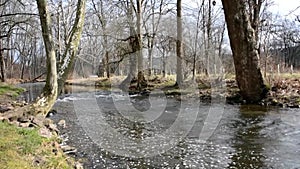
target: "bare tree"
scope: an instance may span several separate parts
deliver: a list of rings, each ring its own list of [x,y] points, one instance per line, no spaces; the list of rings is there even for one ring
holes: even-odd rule
[[[0,35],[0,44],[1,42],[0,49],[0,73],[1,81],[5,81],[6,79],[6,71],[7,71],[6,67],[8,59],[9,51],[13,49],[9,45],[10,40],[12,37],[12,35],[15,29],[19,26],[26,23],[26,25],[28,21],[31,17],[36,16],[36,14],[28,12],[23,12],[25,8],[25,5],[20,1],[16,0],[12,0],[10,1],[6,0],[0,2],[0,30],[1,28]]]

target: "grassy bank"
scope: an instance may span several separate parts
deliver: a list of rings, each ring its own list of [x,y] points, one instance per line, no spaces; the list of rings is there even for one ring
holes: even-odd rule
[[[73,168],[74,160],[68,157],[63,153],[58,144],[59,140],[56,136],[49,139],[44,137],[40,136],[38,128],[21,128],[11,124],[4,122],[0,122],[0,168],[11,169],[34,169],[55,168],[64,169]],[[16,87],[6,84],[0,84],[0,98],[1,104],[7,104],[11,102],[14,102],[17,96],[24,91],[24,89]]]
[[[24,90],[23,88],[19,88],[14,86],[2,83],[0,83],[0,96],[4,97],[5,96],[17,97],[17,96],[21,94]]]
[[[47,139],[40,136],[37,129],[27,129],[15,127],[15,126],[1,121],[0,126],[0,163],[2,168],[15,169],[22,169],[26,168],[30,169],[41,168],[41,169],[46,168],[73,168],[71,164],[71,159],[67,160],[67,158],[57,147],[57,140],[53,139]]]

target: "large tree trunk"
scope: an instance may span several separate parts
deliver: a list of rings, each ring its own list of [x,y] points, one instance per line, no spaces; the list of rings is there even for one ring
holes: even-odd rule
[[[230,1],[226,0],[222,0],[230,40],[231,48],[233,53],[234,65],[235,63],[236,78],[241,94],[244,100],[248,102],[258,102],[265,96],[266,92],[261,72],[259,67],[258,60],[259,54],[258,56],[257,40],[255,31],[251,25],[251,22],[249,18],[249,14],[247,13],[246,4],[245,0],[232,0]]]
[[[174,85],[181,85],[183,81],[182,70],[182,36],[182,4],[181,0],[177,0],[177,32],[176,49],[177,61],[176,78],[176,84]]]
[[[60,94],[64,86],[64,84],[69,75],[69,74],[73,68],[76,56],[77,56],[78,48],[80,41],[83,27],[84,23],[85,13],[86,0],[78,0],[77,7],[76,16],[75,21],[72,28],[70,37],[68,42],[63,56],[61,65],[59,65],[58,78],[58,91]]]

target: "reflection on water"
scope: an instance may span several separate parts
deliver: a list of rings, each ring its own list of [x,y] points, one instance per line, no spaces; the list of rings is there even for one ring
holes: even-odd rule
[[[236,118],[240,119],[233,122],[231,127],[235,128],[236,130],[233,135],[232,146],[235,150],[235,154],[231,157],[231,163],[229,164],[229,168],[267,168],[264,164],[265,157],[262,152],[264,151],[264,140],[266,140],[269,138],[264,137],[260,132],[263,126],[259,125],[264,121],[264,117],[268,109],[260,108],[260,110],[255,110],[255,107],[241,106],[240,109],[240,115]]]
[[[65,119],[67,123],[67,129],[61,129],[62,134],[67,135],[69,144],[78,148],[77,157],[85,158],[85,168],[135,168],[139,169],[148,168],[163,168],[170,169],[189,168],[193,169],[204,168],[247,168],[271,168],[282,169],[291,168],[295,169],[300,167],[300,111],[297,109],[287,109],[267,108],[255,106],[240,106],[226,105],[222,119],[213,135],[206,143],[202,143],[198,138],[204,120],[210,107],[209,103],[200,106],[200,110],[192,130],[189,135],[178,142],[175,147],[167,151],[152,157],[144,158],[132,158],[119,156],[104,150],[92,141],[87,133],[81,127],[73,105],[74,100],[87,100],[89,95],[85,93],[67,94],[58,100],[55,106],[59,113],[52,118],[57,121],[61,119]],[[96,94],[98,105],[104,112],[104,119],[107,125],[113,128],[125,137],[131,138],[138,142],[144,139],[152,137],[167,130],[174,122],[178,115],[178,109],[180,109],[179,101],[172,98],[168,98],[167,106],[164,112],[154,121],[143,123],[139,121],[135,122],[123,117],[132,115],[125,110],[121,113],[116,109],[110,92],[98,91]],[[144,106],[146,110],[149,106],[147,98],[137,97],[133,97],[131,101],[140,106]],[[92,114],[95,110],[85,111],[86,118],[93,117]],[[122,103],[122,96],[119,96],[117,102]],[[189,123],[189,118],[186,122],[182,123],[182,127]],[[109,144],[112,140],[103,140],[103,142]],[[99,128],[98,124],[94,124],[95,130]],[[154,145],[159,143],[153,142]],[[92,89],[91,92],[95,93]]]
[[[21,100],[25,100],[27,102],[31,102],[35,100],[41,93],[45,84],[44,82],[40,82],[36,83],[23,83],[18,85],[18,86],[26,89],[26,93],[25,91],[20,97]],[[88,92],[94,92],[96,91],[95,87],[89,86],[91,87],[81,86],[77,86],[65,85],[64,88],[62,97],[64,97],[64,95],[68,95],[73,93]]]
[[[19,87],[25,88],[26,90],[20,97],[21,100],[25,100],[27,102],[31,102],[35,100],[39,95],[42,91],[45,84],[46,83],[41,82],[39,83],[27,83],[19,84]]]

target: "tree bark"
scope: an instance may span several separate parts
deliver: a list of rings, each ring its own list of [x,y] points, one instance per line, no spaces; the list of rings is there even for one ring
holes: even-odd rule
[[[58,91],[60,94],[64,86],[64,84],[68,76],[74,65],[75,59],[77,55],[79,43],[80,43],[81,36],[84,23],[85,13],[86,0],[78,0],[77,4],[77,8],[75,21],[72,28],[70,37],[65,50],[64,55],[63,53],[62,63],[59,67],[58,76]]]
[[[258,60],[258,50],[257,46],[256,33],[252,26],[249,18],[249,14],[247,13],[246,4],[245,0],[232,0],[230,1],[226,0],[222,0],[222,2],[225,14],[225,18],[229,35],[231,48],[232,49],[235,68],[236,73],[236,77],[237,83],[239,87],[241,95],[243,99],[250,103],[257,102],[261,101],[265,96],[266,92],[266,88],[264,84],[261,72],[259,67]]]
[[[176,49],[177,62],[176,77],[176,84],[174,85],[181,85],[183,81],[182,70],[182,4],[181,0],[177,0],[177,32]]]

